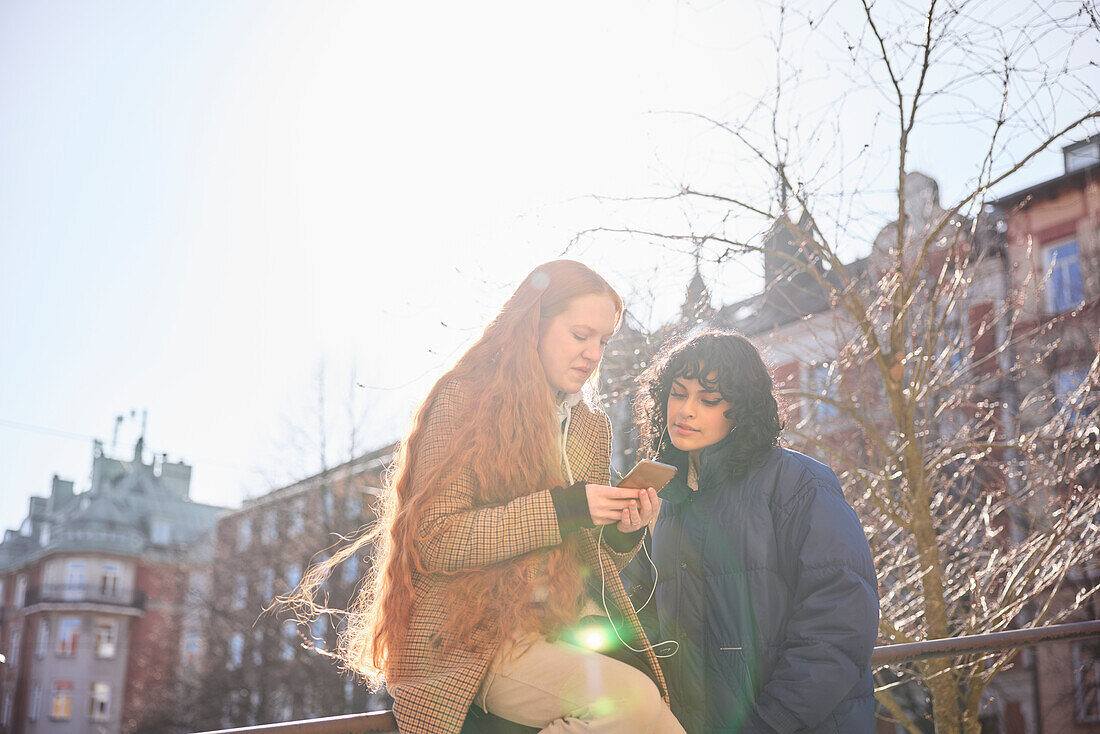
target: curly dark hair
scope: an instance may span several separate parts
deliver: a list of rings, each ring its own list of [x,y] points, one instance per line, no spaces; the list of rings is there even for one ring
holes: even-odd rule
[[[728,470],[733,479],[741,478],[764,457],[768,450],[777,445],[783,426],[773,388],[773,380],[758,350],[749,339],[738,333],[716,329],[711,329],[690,337],[671,341],[662,348],[651,364],[637,379],[640,389],[634,407],[634,418],[640,438],[640,456],[656,458],[684,469],[687,455],[667,441],[662,442],[667,426],[667,403],[673,380],[677,378],[698,380],[706,389],[716,390],[732,405],[725,415],[734,422]],[[713,373],[716,380],[706,379]]]

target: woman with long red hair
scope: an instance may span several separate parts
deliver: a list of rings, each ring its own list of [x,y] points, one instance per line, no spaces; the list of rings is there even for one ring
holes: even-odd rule
[[[390,472],[381,522],[306,576],[297,599],[309,601],[328,572],[377,538],[374,570],[351,607],[338,653],[344,664],[375,686],[385,683],[394,700],[394,713],[403,734],[459,732],[472,705],[505,719],[548,732],[683,732],[668,708],[664,677],[617,575],[639,546],[644,530],[658,509],[655,491],[609,487],[611,435],[609,419],[596,405],[593,385],[606,343],[618,326],[624,306],[605,279],[579,262],[560,260],[544,264],[527,276],[480,338],[434,386],[417,411]],[[602,618],[639,655],[637,667],[569,642],[570,634],[586,616]]]

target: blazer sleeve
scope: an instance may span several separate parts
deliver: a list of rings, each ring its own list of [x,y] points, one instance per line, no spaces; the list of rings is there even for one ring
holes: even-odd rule
[[[434,496],[419,521],[416,535],[417,547],[422,563],[429,572],[456,572],[500,562],[540,548],[561,544],[558,520],[549,490],[540,490],[497,506],[475,507],[473,500],[475,486],[472,471],[461,468],[447,484],[434,489]],[[426,418],[414,471],[422,477],[435,468],[455,436],[459,418],[463,413],[463,392],[457,381],[451,381],[438,395]]]
[[[810,476],[783,508],[776,508],[775,519],[781,572],[794,594],[782,650],[770,679],[759,696],[745,732],[787,733],[815,727],[847,696],[867,668],[877,635],[878,613],[877,582],[867,541],[857,516],[845,500],[837,480],[830,472],[831,477]]]

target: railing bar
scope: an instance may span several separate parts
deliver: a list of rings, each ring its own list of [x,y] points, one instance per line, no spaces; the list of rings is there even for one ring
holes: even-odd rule
[[[361,734],[365,732],[385,732],[396,731],[395,722],[390,711],[373,712],[353,714],[322,718],[218,730],[203,734],[240,734],[245,733],[268,734]]]
[[[883,646],[876,647],[871,659],[872,665],[883,665],[900,662],[973,653],[986,652],[1013,647],[1029,646],[1033,644],[1070,640],[1093,636],[1100,634],[1100,619],[1082,622],[1052,625],[1045,627],[1004,631],[977,635]]]
[[[931,658],[993,651],[1015,647],[1100,636],[1100,619],[1082,622],[1058,624],[1036,628],[1013,630],[959,637],[875,647],[870,664],[877,666]],[[206,732],[204,734],[362,734],[368,732],[396,732],[396,724],[390,711],[380,711],[264,725],[250,726]]]

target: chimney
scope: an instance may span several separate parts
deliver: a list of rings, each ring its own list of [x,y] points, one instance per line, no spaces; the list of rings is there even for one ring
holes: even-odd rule
[[[68,504],[74,498],[74,481],[64,480],[55,474],[52,479],[50,502],[52,510],[56,511]]]

